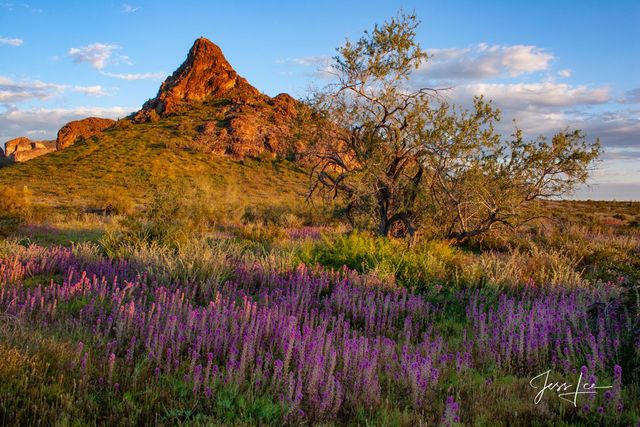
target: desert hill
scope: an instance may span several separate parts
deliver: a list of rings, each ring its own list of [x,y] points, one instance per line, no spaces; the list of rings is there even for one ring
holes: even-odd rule
[[[143,197],[158,183],[166,179],[197,180],[217,189],[221,197],[228,197],[230,191],[247,198],[269,197],[275,192],[285,197],[304,192],[306,181],[305,172],[292,162],[303,146],[302,142],[295,139],[295,128],[301,104],[285,93],[272,98],[263,94],[252,86],[231,67],[218,46],[201,37],[193,44],[185,61],[161,86],[156,97],[146,102],[138,112],[116,122],[108,119],[90,118],[70,123],[61,128],[55,141],[47,142],[47,154],[0,168],[0,185],[19,187],[27,186],[35,197],[55,206],[79,206],[104,191],[124,191],[135,197]],[[28,155],[28,148],[43,145],[21,138],[24,156]]]

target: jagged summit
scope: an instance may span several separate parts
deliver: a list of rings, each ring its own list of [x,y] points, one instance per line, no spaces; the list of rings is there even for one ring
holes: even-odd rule
[[[140,111],[133,116],[133,122],[147,122],[155,112],[162,118],[174,114],[182,114],[188,111],[199,113],[203,123],[198,126],[196,141],[198,146],[206,150],[239,158],[262,155],[267,152],[274,155],[287,156],[300,151],[300,141],[293,141],[293,126],[301,104],[287,94],[280,94],[272,98],[263,94],[250,84],[233,69],[217,45],[205,38],[200,38],[195,41],[182,65],[162,83],[157,96],[145,103]],[[201,102],[223,98],[226,102],[218,104],[214,111],[200,106]]]
[[[108,128],[116,134],[127,125],[161,121],[161,127],[171,123],[173,137],[181,140],[182,147],[186,147],[194,150],[226,155],[238,159],[248,157],[275,156],[297,159],[305,144],[300,138],[297,128],[302,113],[306,112],[304,105],[287,94],[282,94],[272,97],[263,94],[250,84],[233,69],[218,46],[205,38],[199,38],[194,43],[185,60],[175,72],[162,83],[156,97],[146,102],[141,109],[119,124],[107,119],[91,118],[71,122],[61,128],[53,147],[26,139],[19,144],[19,149],[5,150],[4,156],[9,157],[17,150],[19,155],[11,157],[15,161],[30,159],[49,152],[63,150],[81,140],[95,137],[99,140]],[[151,138],[142,126],[140,137]],[[121,143],[128,144],[128,140],[124,139]]]
[[[159,114],[166,115],[175,112],[181,104],[193,101],[201,101],[223,97],[233,91],[236,94],[244,98],[250,98],[260,95],[259,91],[248,83],[246,79],[240,76],[229,63],[218,46],[206,38],[202,37],[195,41],[188,54],[187,58],[175,72],[163,82],[156,97],[146,102],[137,117],[142,113],[154,110]]]

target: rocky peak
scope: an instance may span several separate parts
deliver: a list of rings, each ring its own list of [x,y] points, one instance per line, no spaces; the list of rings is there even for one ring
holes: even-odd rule
[[[251,85],[233,69],[218,46],[205,38],[199,38],[194,43],[190,50],[186,59],[178,69],[163,82],[156,97],[145,103],[141,111],[136,116],[137,120],[143,119],[152,110],[161,115],[165,115],[173,113],[183,104],[196,101],[219,98],[231,95],[245,99],[260,96],[260,92]]]

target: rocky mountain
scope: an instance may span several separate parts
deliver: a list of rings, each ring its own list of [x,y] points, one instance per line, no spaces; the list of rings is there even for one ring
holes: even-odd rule
[[[4,154],[0,148],[0,157],[4,157],[8,162],[24,162],[49,153],[66,148],[82,140],[96,135],[116,123],[115,120],[92,117],[84,119],[70,122],[64,125],[58,132],[56,140],[37,141],[33,141],[25,137],[19,137],[5,142]]]
[[[205,38],[200,38],[195,41],[182,65],[162,83],[156,97],[146,102],[142,109],[125,120],[134,126],[150,122],[165,121],[175,123],[176,132],[191,141],[188,145],[201,151],[227,155],[236,159],[265,156],[294,157],[303,147],[303,142],[296,139],[296,127],[300,113],[304,111],[302,104],[287,94],[280,94],[272,98],[262,93],[236,72],[227,60],[218,46]],[[92,117],[68,123],[59,130],[56,140],[52,146],[51,142],[31,141],[26,138],[19,138],[10,142],[20,147],[6,150],[5,156],[15,161],[24,161],[57,150],[63,150],[81,140],[99,135],[107,129],[112,128],[116,121]]]
[[[148,112],[152,110],[162,115],[174,113],[189,103],[227,97],[232,94],[242,98],[249,98],[259,96],[260,92],[250,84],[234,70],[224,56],[220,48],[206,38],[199,38],[194,43],[188,54],[187,58],[175,72],[163,82],[156,97],[145,103],[142,109],[136,116],[140,120],[145,120]]]
[[[156,115],[162,117],[179,114],[196,109],[204,103],[215,105],[215,109],[199,117],[207,121],[198,127],[195,139],[199,146],[216,153],[229,155],[235,158],[256,157],[266,154],[281,156],[291,156],[300,151],[303,142],[294,139],[296,121],[303,105],[287,94],[280,94],[272,98],[260,92],[235,71],[224,56],[220,48],[205,38],[199,38],[194,43],[182,65],[162,84],[156,97],[146,102],[141,110],[133,116],[134,122],[143,122],[151,120]]]

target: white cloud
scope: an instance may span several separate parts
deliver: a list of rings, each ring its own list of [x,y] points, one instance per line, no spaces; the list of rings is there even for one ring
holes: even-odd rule
[[[100,70],[104,68],[107,64],[112,55],[113,51],[119,48],[119,45],[111,44],[95,43],[89,45],[77,48],[70,48],[67,54],[76,63],[87,63],[94,68]]]
[[[162,79],[166,77],[166,74],[161,72],[137,73],[115,73],[105,72],[101,71],[101,74],[110,77],[125,80],[133,80],[156,79]]]
[[[43,13],[44,11],[45,10],[39,8],[35,8],[30,5],[25,3],[19,4],[15,4],[11,2],[0,2],[0,8],[2,8],[8,11],[12,12],[16,10],[15,8],[16,6],[20,6],[26,10],[32,13]]]
[[[640,162],[640,108],[622,108],[615,104],[609,87],[595,87],[549,82],[521,83],[504,84],[478,83],[459,86],[442,93],[450,102],[471,109],[473,96],[483,94],[495,107],[500,108],[502,119],[497,126],[497,131],[508,137],[514,130],[513,119],[529,138],[544,135],[549,136],[562,129],[566,128],[583,130],[590,141],[600,138],[604,149],[604,158],[614,161],[628,161],[633,158]],[[630,174],[630,179],[640,182],[640,176],[635,172]]]
[[[66,86],[57,84],[47,83],[39,81],[17,81],[7,77],[0,76],[0,103],[19,102],[34,99],[38,99],[43,100],[63,93]]]
[[[565,83],[545,82],[535,83],[478,83],[456,86],[449,92],[443,94],[449,96],[457,103],[468,103],[476,95],[483,95],[488,99],[494,100],[495,104],[501,108],[521,109],[550,108],[554,109],[570,107],[580,105],[588,105],[603,104],[611,101],[611,95],[608,87],[591,87],[584,85],[573,86]]]
[[[442,80],[478,80],[508,76],[515,77],[520,75],[549,69],[551,62],[554,58],[552,54],[539,47],[528,45],[515,45],[507,46],[482,43],[465,48],[433,49],[427,51],[431,57],[420,67],[417,73],[427,79]]]
[[[564,69],[557,72],[558,76],[565,78],[571,77],[572,73],[572,70],[568,69]]]
[[[126,4],[126,3],[122,5],[122,11],[125,13],[133,13],[139,10],[139,7],[135,7],[129,4]]]
[[[160,72],[132,73],[115,73],[103,71],[105,67],[110,64],[120,64],[133,65],[131,58],[125,55],[114,55],[114,51],[121,48],[119,45],[113,44],[94,43],[83,47],[69,49],[67,55],[76,63],[87,63],[92,67],[99,71],[102,75],[123,80],[163,79],[167,74]]]
[[[332,67],[333,59],[328,56],[318,55],[316,56],[292,57],[275,61],[280,64],[291,64],[308,67],[314,67],[314,70],[309,75],[316,78],[329,78],[333,77],[333,65]]]
[[[115,107],[87,107],[65,108],[37,108],[22,110],[15,108],[10,108],[0,113],[0,143],[19,136],[30,135],[37,135],[43,139],[54,139],[59,128],[68,122],[92,116],[115,119],[124,117],[137,109],[130,107],[113,106]]]
[[[93,96],[106,96],[107,94],[101,86],[89,86],[67,85],[43,82],[38,80],[33,81],[27,80],[17,81],[8,77],[0,76],[0,103],[16,103],[31,100],[45,100],[62,94],[67,90]]]
[[[74,92],[82,93],[86,95],[99,97],[109,95],[104,90],[101,85],[97,85],[93,86],[74,86],[70,89]]]
[[[570,199],[579,200],[611,200],[624,201],[633,200],[637,201],[640,200],[640,183],[594,183],[589,186],[582,186],[578,188],[574,195],[569,197]]]
[[[442,81],[481,80],[502,77],[514,77],[535,72],[548,70],[554,57],[552,54],[541,48],[530,45],[492,45],[481,43],[464,48],[434,49],[427,50],[430,57],[414,74],[414,78]],[[331,69],[332,58],[328,56],[317,55],[282,59],[276,62],[316,67],[317,71],[312,75],[316,77],[327,77]]]
[[[9,38],[0,36],[0,44],[4,44],[9,45],[15,47],[21,46],[24,42],[22,39],[18,38]]]
[[[317,56],[296,57],[278,60],[277,63],[290,63],[298,65],[307,66],[326,66],[330,64],[332,60],[332,58],[328,56],[317,55]]]

